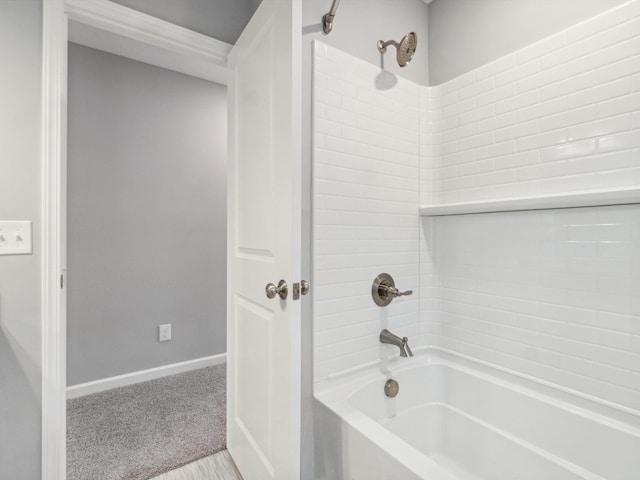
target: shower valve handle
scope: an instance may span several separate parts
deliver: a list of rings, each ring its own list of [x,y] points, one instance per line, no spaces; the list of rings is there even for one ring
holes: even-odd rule
[[[378,287],[386,293],[382,294],[393,298],[394,298],[402,296],[408,296],[413,294],[413,290],[408,290],[403,292],[394,287],[384,285],[380,285],[380,287]]]
[[[391,303],[394,298],[411,295],[413,294],[413,290],[401,291],[395,287],[395,283],[392,277],[386,273],[382,273],[375,278],[372,287],[371,293],[374,301],[377,305],[383,307]]]

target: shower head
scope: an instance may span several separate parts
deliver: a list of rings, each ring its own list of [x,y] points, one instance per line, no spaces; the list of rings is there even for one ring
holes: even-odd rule
[[[405,67],[412,59],[417,47],[417,36],[415,32],[410,32],[401,39],[400,43],[390,40],[385,42],[381,40],[377,44],[379,52],[384,54],[389,45],[394,45],[397,49],[397,61],[400,67]]]

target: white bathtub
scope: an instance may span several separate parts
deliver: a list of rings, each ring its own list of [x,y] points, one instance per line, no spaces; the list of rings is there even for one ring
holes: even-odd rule
[[[385,374],[378,372],[359,372],[344,376],[317,394],[318,470],[316,478],[376,480],[428,479],[433,480],[570,480],[578,479],[640,480],[640,416],[637,412],[582,396],[447,352],[428,349],[409,359],[396,359]],[[398,396],[391,399],[384,396],[383,386],[388,377],[397,380],[400,388]]]

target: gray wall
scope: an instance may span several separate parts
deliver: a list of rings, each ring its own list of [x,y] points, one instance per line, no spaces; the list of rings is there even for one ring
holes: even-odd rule
[[[435,0],[429,7],[429,57],[430,85],[437,85],[503,56],[624,2],[627,0]]]
[[[226,352],[226,308],[224,297],[226,274],[226,87],[78,45],[69,44],[68,165],[68,385]],[[158,342],[158,325],[172,323],[173,340]]]
[[[41,374],[40,279],[40,199],[41,45],[41,2],[37,0],[0,0],[0,9],[0,110],[0,220],[30,220],[34,222],[34,254],[21,256],[0,256],[0,480],[35,480],[40,478],[40,394]]]
[[[261,0],[111,0],[117,3],[209,36],[228,43],[234,44]]]
[[[331,1],[323,0],[304,0],[303,5],[303,34],[304,40],[303,61],[310,62],[311,51],[309,47],[311,41],[316,39],[373,64],[380,65],[383,58],[385,70],[422,84],[427,84],[428,74],[428,55],[427,5],[421,0],[344,0],[339,5],[332,32],[326,36],[321,29],[321,18],[330,9]],[[390,47],[385,55],[381,56],[377,49],[377,40],[391,40],[400,41],[405,34],[412,31],[417,32],[418,42],[416,53],[411,63],[403,68],[398,66],[395,59],[396,48]],[[305,70],[307,79],[310,67],[309,62]]]
[[[34,254],[30,256],[2,256],[0,260],[0,480],[39,480],[41,476],[41,395],[40,390],[41,378],[40,251],[39,237],[41,232],[40,194],[41,86],[42,0],[0,0],[0,60],[2,67],[0,78],[0,144],[2,151],[0,158],[0,220],[33,220]],[[217,25],[226,23],[225,17],[216,13]],[[238,36],[245,24],[240,21],[233,36]],[[231,5],[236,5],[236,0],[226,0]],[[213,32],[214,37],[224,39]],[[215,22],[207,18],[204,22]]]

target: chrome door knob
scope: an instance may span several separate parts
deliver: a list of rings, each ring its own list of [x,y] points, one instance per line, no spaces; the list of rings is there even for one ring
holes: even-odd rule
[[[301,283],[301,293],[302,295],[306,295],[309,293],[310,287],[309,282],[305,280],[302,280]]]
[[[277,295],[279,295],[281,299],[285,300],[288,295],[288,288],[287,284],[285,280],[280,280],[277,286],[272,283],[268,283],[265,288],[266,296],[270,299],[274,298]]]

